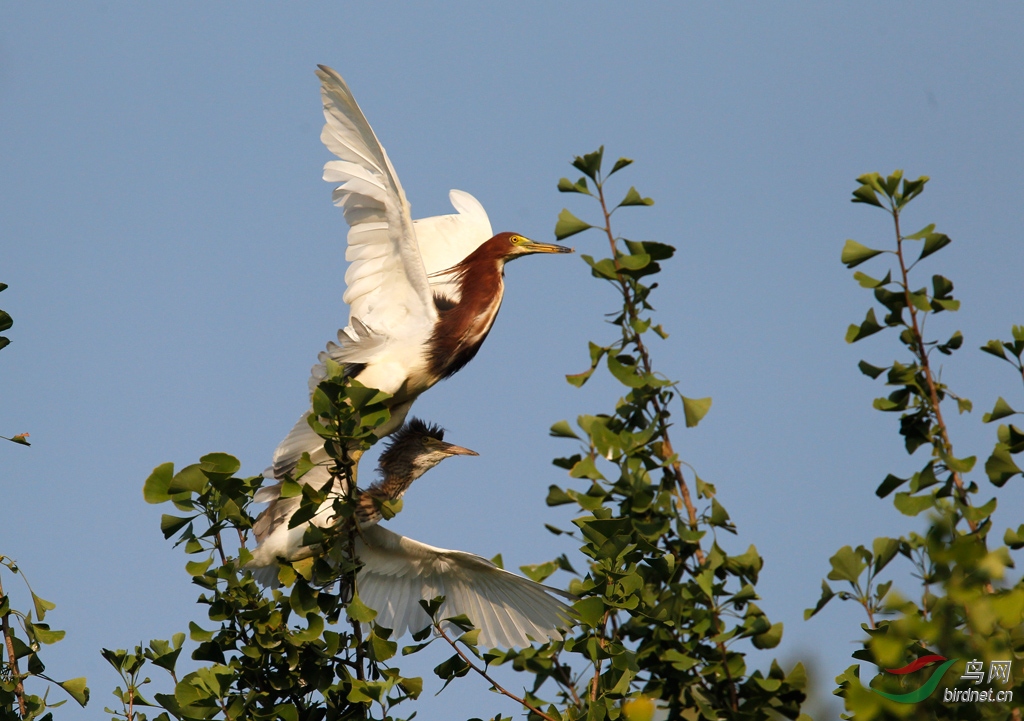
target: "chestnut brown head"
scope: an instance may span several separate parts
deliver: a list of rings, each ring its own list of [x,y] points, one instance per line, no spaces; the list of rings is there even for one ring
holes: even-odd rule
[[[554,244],[536,242],[522,235],[515,233],[504,232],[495,236],[488,242],[496,245],[501,254],[502,259],[506,262],[525,255],[540,253],[570,253],[574,252],[572,248]]]

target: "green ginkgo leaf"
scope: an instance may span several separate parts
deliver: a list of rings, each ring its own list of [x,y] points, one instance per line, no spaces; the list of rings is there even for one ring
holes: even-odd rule
[[[578,218],[567,209],[563,209],[560,213],[556,224],[554,232],[556,239],[561,240],[593,227],[588,223]]]

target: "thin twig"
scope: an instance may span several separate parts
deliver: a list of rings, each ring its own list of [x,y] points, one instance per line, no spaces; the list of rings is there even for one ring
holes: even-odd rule
[[[944,452],[952,458],[952,446],[942,414],[937,387],[930,364],[928,355],[918,321],[917,310],[911,300],[909,288],[908,272],[905,262],[902,245],[903,239],[900,228],[899,211],[895,208],[891,211],[893,216],[897,241],[897,256],[901,272],[904,301],[910,313],[913,337],[915,346],[914,353],[917,355],[924,373],[933,415],[939,430]],[[957,489],[959,501],[966,506],[971,505],[963,484],[961,475],[958,471],[950,469],[953,481]],[[972,532],[977,531],[978,525],[975,521],[967,519]]]
[[[493,688],[503,695],[515,701],[535,714],[549,721],[559,721],[532,705],[523,698],[517,696],[503,687],[497,682],[483,669],[474,664],[450,637],[445,632],[442,628],[439,622],[435,621],[434,628],[437,632],[456,652],[469,667],[475,671],[491,684]]]
[[[222,698],[218,698],[218,702],[224,714],[224,718],[228,721],[232,721],[233,717],[229,714],[227,705]]]
[[[592,703],[597,700],[600,678],[602,670],[603,659],[599,657],[594,664],[595,670],[593,677],[590,684],[590,694]],[[599,644],[603,650],[605,647],[606,630],[610,612],[606,611],[603,616],[599,631],[596,635]]]
[[[729,690],[731,707],[733,711],[738,711],[738,698],[734,680],[732,678],[728,663],[728,654],[724,642],[719,641],[716,645],[722,656],[722,666],[725,672]],[[718,616],[716,612],[716,620],[718,620]]]
[[[870,606],[870,598],[866,595],[862,595],[861,602],[867,614],[870,628],[875,629],[877,628],[872,609]]]
[[[699,529],[696,509],[683,474],[680,461],[672,445],[666,420],[667,414],[656,394],[650,398],[662,443],[662,461],[675,457],[670,466],[674,479],[678,505],[685,507],[690,528],[695,532]],[[648,350],[640,334],[632,331],[632,322],[638,319],[636,303],[625,276],[618,271],[617,275],[627,317],[622,325],[624,343],[631,343],[636,348],[645,374],[650,375],[653,367]],[[604,230],[609,242],[613,260],[617,271],[621,270],[615,237],[611,229],[610,215],[603,190],[603,183],[599,182],[597,186],[599,200],[604,218]],[[728,653],[723,642],[716,645],[720,653],[729,691],[731,709],[738,711],[738,697],[737,690],[728,665]],[[699,543],[693,551],[699,565],[704,565],[705,555]],[[595,700],[600,670],[599,661],[590,694]],[[717,627],[722,621],[716,608],[711,610]]]
[[[552,656],[552,660],[555,664],[555,668],[562,674],[562,679],[555,678],[556,683],[560,683],[563,687],[568,689],[572,696],[576,707],[582,708],[583,704],[581,699],[575,687],[575,683],[567,670],[569,667],[560,663],[559,656],[560,651],[556,651]]]
[[[356,673],[358,680],[365,681],[365,674],[364,669],[365,659],[363,653],[363,642],[360,622],[354,619],[350,619],[356,643],[355,645],[357,662],[356,667]],[[356,559],[354,542],[358,527],[357,523],[351,523],[348,535],[349,559]],[[351,581],[353,588],[353,595],[357,594],[358,590],[355,586],[355,575],[353,575]],[[351,502],[352,494],[349,494],[348,500]]]
[[[690,528],[695,532],[699,529],[696,509],[682,471],[681,463],[672,445],[666,420],[667,413],[655,393],[650,399],[655,412],[655,418],[662,441],[662,461],[675,457],[670,466],[676,484],[677,508],[680,502],[685,507]],[[639,319],[635,299],[623,274],[619,271],[617,275],[624,301],[624,307],[627,317],[622,325],[624,342],[633,344],[637,351],[645,374],[650,375],[653,368],[649,352],[640,334],[632,331],[632,321]],[[604,230],[607,236],[616,270],[621,271],[615,237],[611,229],[611,214],[608,209],[603,190],[603,183],[597,183],[599,200],[604,218]],[[733,711],[738,711],[738,697],[737,690],[728,665],[728,653],[723,642],[716,643],[720,654],[729,690],[730,704]],[[705,559],[704,552],[698,541],[694,553],[699,565],[704,565]],[[721,626],[721,618],[718,610],[713,608],[712,613],[717,628]],[[596,693],[596,676],[592,693]]]
[[[24,697],[24,688],[18,666],[13,643],[13,635],[9,621],[10,610],[0,618],[0,626],[2,629],[9,661],[9,666],[13,676],[17,680],[15,688],[15,694],[17,698],[21,717],[26,716],[26,707]],[[5,597],[2,585],[0,582],[0,599]]]
[[[686,509],[691,530],[697,531],[698,527],[697,514],[678,458],[670,465],[676,481],[676,490],[679,500]],[[598,198],[604,219],[604,230],[607,236],[616,270],[620,270],[616,241],[611,229],[611,214],[608,209],[603,189],[603,182],[597,182]],[[665,413],[655,395],[651,400],[655,410],[660,435],[663,441],[664,459],[671,458],[674,454],[665,419]],[[624,340],[630,341],[635,345],[642,362],[645,373],[650,375],[652,368],[649,353],[639,333],[628,336],[625,323],[623,327]],[[620,271],[617,276],[630,320],[638,318],[635,303],[625,278]],[[699,564],[703,565],[705,558],[703,550],[698,543],[695,553]]]
[[[223,544],[219,530],[215,535],[215,546],[219,554],[221,561],[221,565],[226,565],[226,556],[223,549]]]
[[[681,469],[681,464],[678,458],[671,465],[677,484],[677,490],[688,514],[688,518],[691,529],[697,531],[697,524],[696,511]],[[659,412],[659,424],[662,429],[664,459],[671,458],[675,453],[668,435],[668,430],[665,426],[663,418]],[[699,565],[703,565],[705,558],[704,553],[698,542],[695,553]]]
[[[946,424],[943,418],[937,386],[930,364],[929,358],[917,317],[917,309],[911,301],[909,288],[908,273],[903,253],[899,211],[894,206],[891,211],[893,217],[897,242],[897,255],[901,273],[904,301],[909,309],[917,355],[924,373],[933,415],[938,428],[943,449],[948,458],[953,458],[953,451]],[[957,497],[963,506],[970,507],[971,503],[959,471],[949,468],[953,482],[957,490]],[[972,533],[977,531],[980,524],[969,518],[965,518]],[[990,581],[985,583],[984,588],[987,593],[994,593],[994,585]]]

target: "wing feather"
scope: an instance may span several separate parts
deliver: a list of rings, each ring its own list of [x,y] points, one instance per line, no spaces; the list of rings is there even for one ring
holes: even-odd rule
[[[548,605],[542,605],[546,599],[546,594],[539,598],[531,593],[531,589],[522,585],[517,585],[503,590],[507,595],[507,601],[512,607],[513,618],[516,619],[523,634],[535,640],[542,640],[549,637],[560,639],[562,635],[556,631],[557,636],[549,633],[546,628],[557,628],[565,624],[558,622],[557,617],[549,613]],[[537,606],[537,613],[529,616],[522,613],[519,609],[524,608],[531,608]]]
[[[302,477],[301,482],[320,485],[326,481],[329,474],[326,466],[332,461],[324,448],[324,441],[307,423],[308,412],[301,416],[292,429],[275,451],[268,473],[271,477],[279,479],[294,471],[298,462],[304,453],[308,453],[312,462],[318,466]]]
[[[557,593],[573,597],[498,568],[482,557],[468,553],[438,548],[401,536],[379,526],[375,526],[364,530],[356,551],[363,565],[358,580],[364,602],[384,614],[383,607],[396,619],[402,618],[401,629],[395,628],[396,634],[424,627],[429,622],[417,602],[443,593],[446,597],[443,616],[466,614],[480,630],[480,642],[487,646],[520,646],[529,644],[528,636],[538,639],[563,637],[559,629],[571,625],[570,608],[551,594]]]
[[[548,608],[541,605],[536,616],[527,616],[519,611],[520,608],[529,608],[535,606],[542,600],[533,596],[526,587],[517,585],[506,590],[508,602],[512,605],[514,618],[518,620],[519,625],[523,632],[537,640],[543,639],[549,635],[545,630],[545,626],[552,625],[558,626],[557,619],[543,612]]]
[[[513,615],[514,611],[510,609],[502,594],[496,591],[491,584],[492,580],[486,576],[477,580],[475,599],[479,608],[481,601],[486,598],[487,602],[487,610],[480,609],[476,612],[481,621],[478,626],[481,630],[479,639],[485,646],[524,646],[529,644]],[[502,614],[495,606],[495,602],[501,603]],[[471,614],[471,619],[476,620]]]
[[[415,220],[414,224],[425,269],[434,293],[444,295],[453,300],[458,300],[458,286],[450,277],[438,274],[454,266],[471,254],[474,250],[493,236],[492,228],[486,212],[477,199],[467,192],[453,189],[449,194],[449,198],[457,213]]]
[[[369,326],[388,333],[395,331],[387,325],[391,319],[411,317],[424,321],[431,327],[437,316],[410,213],[410,206],[390,161],[344,80],[332,69],[321,65],[317,74],[320,79],[325,121],[321,139],[325,146],[340,159],[326,163],[323,177],[327,182],[340,183],[333,194],[335,204],[340,206],[351,228],[349,243],[368,243],[381,246],[386,263],[369,267],[361,260],[353,260],[348,272],[345,300],[351,307],[350,318],[358,318]]]
[[[472,589],[477,592],[471,592],[466,583],[460,583],[460,579],[452,579],[452,583],[448,584],[451,601],[445,615],[453,616],[463,614],[467,616],[476,628],[480,629],[482,636],[488,635],[495,621],[500,628],[500,620],[495,618],[492,610],[481,603],[480,588]]]

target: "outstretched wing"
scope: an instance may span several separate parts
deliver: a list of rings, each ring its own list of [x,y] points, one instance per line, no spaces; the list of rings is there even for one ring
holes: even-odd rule
[[[414,354],[427,340],[438,315],[420,253],[407,199],[389,160],[344,80],[333,69],[319,65],[325,124],[320,139],[339,159],[325,164],[324,179],[338,184],[332,195],[334,203],[341,207],[350,227],[346,257],[350,264],[345,276],[346,290],[342,299],[350,305],[349,324],[338,333],[338,343],[329,343],[326,353],[337,362],[358,365],[377,360],[390,346],[393,354],[402,357]],[[322,439],[310,429],[303,415],[276,450],[269,475],[277,479],[292,471],[303,453],[310,453],[315,465],[326,461]],[[303,480],[320,484],[326,480],[326,469],[316,468]],[[310,391],[324,377],[323,365],[312,368]],[[383,389],[392,392],[404,381],[400,368],[394,374],[396,387]]]
[[[458,287],[449,276],[437,274],[458,264],[494,234],[486,212],[478,200],[467,192],[453,189],[449,194],[449,198],[457,213],[420,219],[413,221],[424,265],[433,293],[442,295],[453,301],[458,301]]]
[[[359,355],[360,338],[353,323],[356,319],[367,327],[373,336],[392,338],[431,329],[438,316],[419,249],[408,202],[389,159],[343,79],[333,70],[321,65],[317,73],[321,81],[325,123],[321,137],[323,144],[340,159],[328,162],[324,168],[324,180],[339,184],[332,195],[334,203],[341,207],[350,226],[346,258],[350,264],[345,276],[346,288],[343,298],[351,307],[348,332],[352,345],[349,362],[366,362]],[[377,345],[378,338],[363,339],[370,345]]]
[[[539,584],[498,568],[488,560],[470,553],[436,548],[396,534],[378,525],[362,530],[362,540],[357,542],[356,554],[363,565],[357,579],[358,594],[364,603],[378,612],[376,623],[394,630],[396,637],[408,631],[416,631],[430,625],[430,619],[418,602],[445,595],[445,603],[440,610],[441,617],[465,614],[480,631],[479,642],[485,646],[521,647],[530,645],[531,640],[562,639],[561,630],[572,625],[569,606],[550,594],[559,594],[573,601],[571,594]]]

